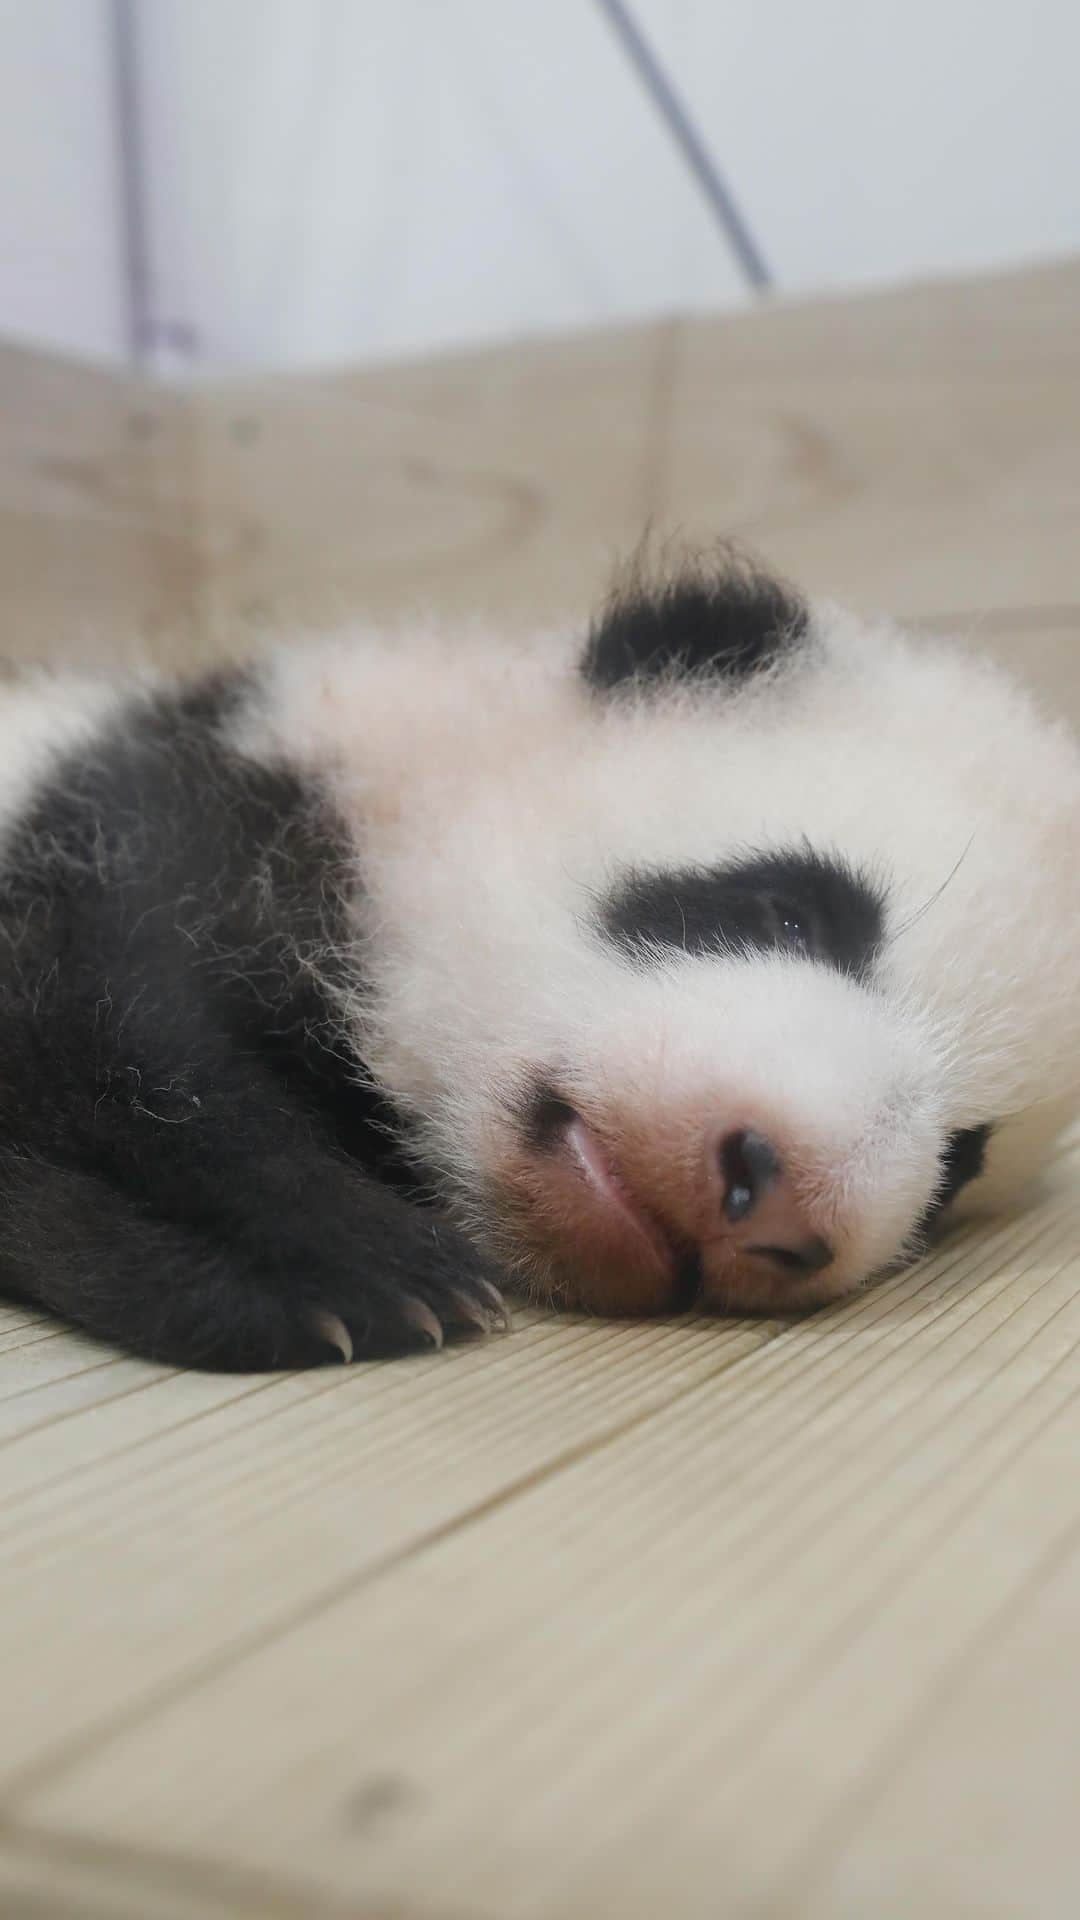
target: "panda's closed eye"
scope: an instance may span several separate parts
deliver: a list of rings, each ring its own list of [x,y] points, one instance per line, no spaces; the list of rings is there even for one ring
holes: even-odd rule
[[[817,942],[814,930],[806,913],[784,901],[772,900],[767,903],[767,912],[764,918],[771,922],[772,944],[780,948],[812,956]]]
[[[713,868],[635,869],[622,876],[600,904],[600,927],[606,938],[625,950],[638,953],[660,946],[700,955],[721,950],[788,951],[860,976],[869,970],[883,932],[884,900],[881,889],[842,860],[806,849],[751,855]]]

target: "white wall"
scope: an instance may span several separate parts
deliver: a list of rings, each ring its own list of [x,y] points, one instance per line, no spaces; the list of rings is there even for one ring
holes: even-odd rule
[[[122,260],[107,0],[0,0],[0,334],[94,355],[121,355],[127,346],[127,312]]]
[[[312,364],[689,308],[725,307],[748,298],[732,256],[594,0],[133,0],[142,113],[151,315],[162,365]],[[630,0],[634,12],[704,132],[783,291],[1014,262],[1080,246],[1080,9],[1074,0]],[[106,0],[0,0],[0,330],[98,352],[121,351],[128,328]]]
[[[215,363],[302,362],[406,351],[516,332],[742,302],[747,295],[730,253],[594,0],[155,0],[143,9],[148,97],[156,103],[152,195],[160,301],[167,316],[196,322],[205,359]],[[1080,6],[1063,0],[632,0],[633,11],[696,118],[783,289],[793,290],[1007,262],[1080,245]]]
[[[675,306],[720,304],[741,297],[737,271],[595,7],[580,0],[154,0],[144,44],[154,130],[151,199],[161,305],[171,318],[195,318],[205,356],[215,361],[336,359],[358,352],[392,353]]]
[[[1080,248],[1080,6],[1069,0],[740,0],[633,0],[636,14],[663,53],[680,91],[735,177],[745,211],[784,288],[800,289],[1002,264]]]

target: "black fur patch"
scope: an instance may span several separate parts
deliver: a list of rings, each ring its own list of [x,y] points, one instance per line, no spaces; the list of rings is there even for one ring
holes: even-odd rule
[[[807,628],[807,609],[787,587],[745,565],[733,564],[713,574],[690,569],[669,582],[634,584],[615,593],[592,628],[580,668],[587,685],[600,692],[632,683],[650,683],[675,675],[714,674],[739,682],[774,665],[802,640]]]
[[[947,1207],[967,1185],[981,1175],[984,1169],[986,1152],[993,1130],[991,1125],[985,1124],[974,1128],[954,1131],[947,1141],[941,1157],[942,1179],[935,1196],[919,1224],[919,1231],[925,1234],[934,1226]]]
[[[600,925],[606,937],[630,953],[658,945],[698,955],[719,951],[784,950],[827,963],[859,977],[868,973],[883,933],[884,899],[882,890],[839,858],[795,849],[754,855],[712,868],[629,872],[601,905]]]
[[[0,1286],[34,1298],[106,1338],[167,1362],[234,1368],[312,1364],[336,1356],[312,1324],[316,1309],[340,1317],[359,1357],[423,1344],[425,1308],[451,1333],[491,1319],[494,1299],[480,1257],[453,1229],[383,1181],[383,1110],[338,1031],[336,989],[358,983],[339,958],[349,939],[350,845],[319,789],[287,771],[247,764],[224,745],[219,724],[245,692],[243,679],[229,675],[178,695],[134,706],[92,748],[63,765],[8,842],[0,885]]]

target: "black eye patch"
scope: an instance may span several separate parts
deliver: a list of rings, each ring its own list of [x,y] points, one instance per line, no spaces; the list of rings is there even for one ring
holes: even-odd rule
[[[600,905],[599,924],[605,937],[624,950],[635,954],[654,946],[669,947],[693,955],[739,950],[786,951],[829,964],[856,977],[868,973],[884,929],[884,895],[882,889],[841,859],[799,849],[751,856],[713,868],[632,870],[617,883]]]

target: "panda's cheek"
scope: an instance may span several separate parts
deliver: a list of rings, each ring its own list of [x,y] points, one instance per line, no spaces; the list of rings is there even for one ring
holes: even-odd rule
[[[625,1187],[596,1137],[579,1122],[566,1130],[566,1138],[544,1152],[512,1151],[503,1156],[494,1184],[498,1197],[497,1212],[503,1221],[505,1250],[530,1273],[533,1291],[558,1299],[562,1304],[601,1314],[635,1316],[672,1311],[679,1303],[680,1255],[661,1223]]]

